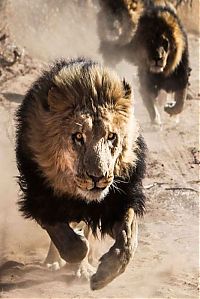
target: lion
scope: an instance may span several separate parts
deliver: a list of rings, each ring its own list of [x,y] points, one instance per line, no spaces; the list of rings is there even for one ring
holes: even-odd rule
[[[156,104],[156,100],[161,90],[172,93],[174,93],[174,101],[165,105],[164,109],[170,116],[175,115],[179,115],[183,109],[186,97],[190,71],[187,35],[176,13],[168,6],[156,6],[147,10],[141,17],[138,24],[137,31],[132,41],[129,46],[133,51],[128,53],[128,60],[131,61],[135,60],[135,52],[136,54],[136,65],[138,65],[138,72],[140,83],[140,87],[142,98],[150,117],[152,123],[160,125],[161,123],[160,116]]]
[[[145,5],[144,1],[138,0],[119,0],[115,1],[109,0],[99,0],[100,9],[97,15],[97,25],[98,33],[101,43],[105,43],[110,42],[114,45],[120,46],[128,44],[131,40],[135,32],[139,17],[144,9]]]
[[[144,11],[148,8],[155,5],[164,6],[168,5],[175,10],[175,8],[172,3],[166,0],[119,0],[115,1],[109,0],[99,0],[100,9],[97,15],[97,26],[99,38],[101,43],[105,43],[110,42],[114,45],[120,46],[128,44],[132,39],[135,33],[139,19]],[[101,44],[100,48],[103,46]]]
[[[160,115],[156,106],[156,102],[161,90],[173,93],[175,101],[166,105],[164,109],[170,116],[180,114],[183,109],[186,96],[189,77],[190,73],[188,47],[187,35],[180,20],[177,15],[175,8],[167,3],[161,3],[158,2],[147,7],[140,16],[134,36],[128,44],[124,45],[115,45],[111,42],[102,42],[100,46],[100,51],[103,55],[105,64],[109,64],[114,65],[124,58],[129,62],[138,66],[138,72],[140,83],[140,88],[143,101],[148,111],[152,124],[161,125]]]
[[[144,214],[145,206],[145,198],[142,185],[146,165],[145,158],[146,147],[133,112],[133,104],[131,87],[125,80],[121,80],[115,72],[93,61],[81,58],[79,59],[58,61],[35,82],[27,93],[17,112],[16,156],[19,173],[19,184],[23,194],[19,201],[19,207],[25,218],[33,218],[49,235],[55,247],[61,257],[69,264],[75,265],[78,273],[87,272],[90,279],[90,285],[92,290],[100,289],[124,272],[137,247],[138,217]],[[96,272],[92,271],[88,259],[90,245],[84,233],[78,233],[72,224],[82,222],[96,236],[99,231],[102,236],[109,235],[113,237],[115,241],[113,246],[101,258]]]

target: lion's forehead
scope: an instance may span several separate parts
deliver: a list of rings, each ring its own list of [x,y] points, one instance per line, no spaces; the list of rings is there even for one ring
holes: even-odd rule
[[[89,131],[87,130],[91,131],[93,127],[93,121],[92,117],[89,113],[85,113],[81,112],[79,113],[77,113],[79,114],[75,116],[75,125],[77,128],[78,126],[81,131]]]
[[[117,115],[115,111],[112,111],[106,108],[102,108],[100,106],[97,114],[96,114],[89,112],[79,112],[74,118],[73,123],[73,127],[74,131],[78,131],[91,133],[95,135],[99,135],[100,134],[105,135],[109,132],[117,132],[122,131],[122,130],[124,126],[124,121],[120,121],[120,119],[119,115]]]

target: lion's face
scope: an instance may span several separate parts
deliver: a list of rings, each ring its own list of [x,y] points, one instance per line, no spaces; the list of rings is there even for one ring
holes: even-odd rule
[[[68,148],[71,158],[72,167],[71,168],[71,172],[74,182],[76,193],[87,200],[101,200],[108,192],[109,188],[113,182],[115,165],[120,153],[122,149],[122,138],[120,130],[116,126],[116,122],[113,118],[113,115],[107,111],[102,111],[105,109],[100,109],[99,113],[100,113],[99,117],[95,119],[89,114],[79,113],[74,121],[74,125],[67,132]]]
[[[101,10],[99,14],[98,21],[98,31],[101,41],[111,42],[118,45],[125,45],[129,43],[133,37],[136,27],[138,20],[143,9],[143,5],[142,1],[134,0],[125,0],[117,2],[118,1],[110,1],[106,2],[105,0],[100,1]]]
[[[167,37],[163,35],[159,36],[156,36],[151,38],[147,47],[148,50],[147,51],[148,58],[149,70],[151,73],[160,73],[164,72],[166,66],[170,48],[169,41]]]
[[[87,71],[84,66],[80,65],[62,69],[54,79],[54,86],[48,91],[48,99],[49,111],[44,111],[40,104],[36,102],[36,106],[29,118],[30,123],[29,136],[29,146],[34,154],[34,158],[37,162],[48,183],[53,187],[54,191],[59,194],[68,194],[88,201],[95,200],[102,200],[106,195],[110,188],[114,188],[114,176],[122,176],[127,171],[129,166],[134,164],[136,157],[134,150],[134,143],[138,136],[138,129],[134,118],[130,87],[125,81],[121,81],[116,74],[101,67],[95,65],[89,67]]]

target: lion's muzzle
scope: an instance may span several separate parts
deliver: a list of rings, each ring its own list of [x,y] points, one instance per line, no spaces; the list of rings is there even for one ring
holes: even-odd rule
[[[161,73],[163,72],[167,62],[167,54],[164,49],[165,48],[162,47],[158,48],[152,56],[153,56],[151,60],[150,58],[150,71],[153,73]]]
[[[99,201],[103,199],[108,193],[109,192],[109,188],[113,181],[113,176],[107,177],[90,177],[92,176],[84,178],[76,177],[75,181],[77,188],[77,192],[84,200],[89,201]]]
[[[76,183],[78,187],[85,191],[102,191],[111,184],[113,180],[113,176],[108,177],[104,177],[88,176],[88,178],[85,178],[83,179],[79,177],[76,177]]]

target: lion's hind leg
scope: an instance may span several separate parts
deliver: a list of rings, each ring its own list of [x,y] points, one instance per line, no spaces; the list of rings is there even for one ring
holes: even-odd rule
[[[157,98],[159,95],[159,93],[157,92],[152,92],[144,87],[140,89],[141,94],[143,102],[148,112],[151,121],[151,125],[160,127],[161,125],[161,119],[157,103]]]
[[[113,234],[114,239],[115,237],[115,242],[108,252],[101,257],[99,265],[97,271],[91,278],[91,289],[94,290],[101,289],[122,273],[124,272],[131,258],[132,258],[137,247],[137,243],[138,227],[136,214],[132,208],[130,208],[127,213],[125,219],[124,223],[119,223],[114,227]]]

